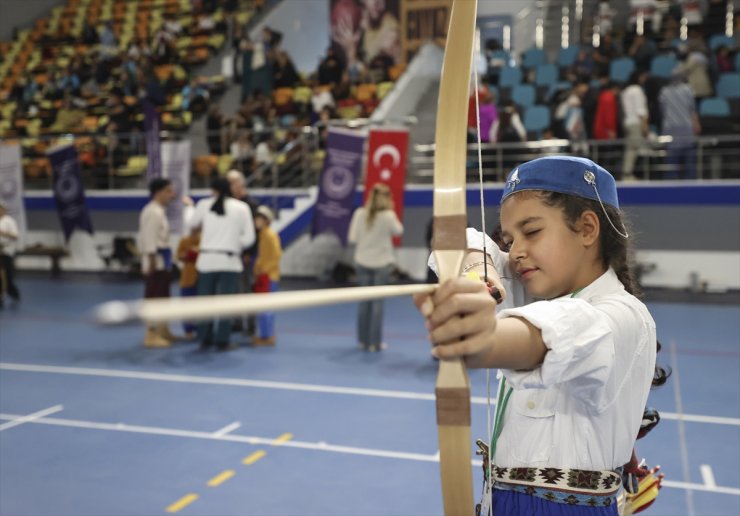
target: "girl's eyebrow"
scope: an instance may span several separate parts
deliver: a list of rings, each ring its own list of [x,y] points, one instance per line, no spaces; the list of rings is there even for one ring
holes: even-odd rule
[[[544,219],[542,218],[544,217],[535,216],[531,216],[533,217],[528,217],[516,223],[515,226],[521,228],[530,223],[536,222]],[[502,237],[509,236],[510,236],[509,232],[502,230],[501,235]]]

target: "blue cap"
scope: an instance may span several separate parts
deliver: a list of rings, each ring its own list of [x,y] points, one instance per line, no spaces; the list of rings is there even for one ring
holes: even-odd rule
[[[501,204],[509,196],[520,191],[535,190],[557,192],[599,201],[619,209],[619,205],[615,180],[609,172],[589,159],[570,156],[550,156],[536,159],[522,164],[513,170],[508,176],[501,200]]]

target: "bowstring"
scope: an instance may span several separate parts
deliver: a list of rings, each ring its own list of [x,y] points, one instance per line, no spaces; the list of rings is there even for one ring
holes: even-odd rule
[[[478,73],[476,45],[474,43],[472,61],[475,103],[478,169],[478,174],[480,198],[481,224],[483,247],[484,284],[487,283],[486,234],[484,193],[483,189],[484,185],[482,159],[482,146],[479,104],[479,77]],[[486,373],[487,418],[487,432],[488,436],[487,443],[491,443],[493,435],[491,411],[491,373],[488,367]],[[491,475],[492,465],[492,451],[489,447],[488,454],[488,458],[486,466],[488,482],[488,488],[492,490],[492,479]],[[492,505],[489,500],[489,508],[488,515],[492,515]]]

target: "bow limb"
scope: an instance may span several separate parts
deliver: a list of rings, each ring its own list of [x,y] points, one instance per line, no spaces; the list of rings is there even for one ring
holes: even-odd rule
[[[469,83],[477,6],[476,0],[453,0],[441,76],[436,126],[434,168],[434,207],[433,250],[438,268],[440,282],[459,276],[466,249],[465,231],[467,226],[466,203],[466,138]],[[445,515],[470,515],[474,511],[471,456],[470,407],[470,389],[465,364],[461,359],[440,361],[436,387],[437,420],[439,435],[440,465]]]

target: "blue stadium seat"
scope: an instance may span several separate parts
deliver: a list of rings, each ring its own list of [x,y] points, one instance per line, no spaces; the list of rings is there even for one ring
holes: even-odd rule
[[[717,96],[729,99],[736,98],[740,98],[740,73],[736,72],[731,72],[729,73],[725,73],[720,76],[716,86],[716,92]]]
[[[521,70],[517,67],[506,67],[501,70],[499,78],[499,87],[512,87],[517,85],[521,83],[522,79],[522,74]]]
[[[713,97],[711,98],[706,98],[701,100],[699,108],[699,112],[700,116],[726,117],[730,117],[730,107],[729,103],[725,98]]]
[[[670,79],[673,69],[677,66],[678,62],[674,55],[669,54],[655,56],[651,63],[650,74],[656,77]]]
[[[623,83],[627,82],[635,67],[634,59],[627,57],[623,58],[615,59],[610,64],[610,73],[609,75],[611,80],[619,83]]]
[[[535,88],[529,84],[521,84],[513,87],[511,95],[511,100],[520,107],[525,108],[534,105],[535,97]]]
[[[740,52],[738,52],[735,54],[734,63],[734,68],[736,72],[740,72]]]
[[[686,44],[686,41],[679,38],[674,38],[671,42],[670,47],[673,49],[678,49],[682,44]]]
[[[557,81],[559,72],[557,66],[552,64],[545,64],[537,67],[536,71],[535,82],[537,86],[550,86]]]
[[[547,58],[545,53],[543,49],[534,48],[530,48],[522,54],[522,66],[525,68],[536,68],[536,67],[547,63]]]
[[[580,49],[578,45],[574,45],[565,48],[561,48],[558,54],[557,63],[559,67],[569,67],[573,65]]]
[[[541,105],[535,105],[527,108],[524,115],[523,125],[528,133],[534,133],[537,137],[541,137],[541,132],[550,127],[550,111],[548,107]]]
[[[725,46],[729,48],[733,48],[735,44],[734,38],[721,34],[714,34],[709,40],[709,45],[712,52],[721,46]]]

